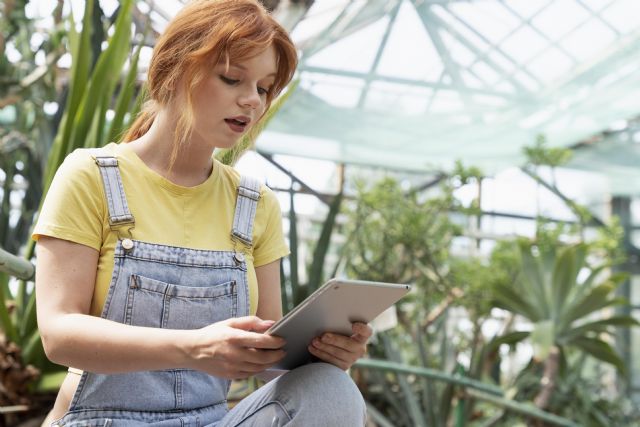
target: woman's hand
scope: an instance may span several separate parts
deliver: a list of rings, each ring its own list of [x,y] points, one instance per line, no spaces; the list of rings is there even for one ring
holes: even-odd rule
[[[309,352],[323,361],[330,363],[344,370],[348,369],[361,357],[366,353],[367,343],[372,334],[372,329],[368,324],[358,322],[352,324],[353,334],[349,337],[333,333],[326,333],[313,339],[312,343],[308,346]]]
[[[189,356],[192,361],[188,367],[219,377],[230,379],[247,378],[263,371],[272,366],[284,357],[285,353],[281,348],[286,344],[284,338],[268,335],[263,333],[275,322],[271,320],[263,320],[255,316],[246,316],[218,322],[203,328],[192,331],[193,344],[189,348]]]

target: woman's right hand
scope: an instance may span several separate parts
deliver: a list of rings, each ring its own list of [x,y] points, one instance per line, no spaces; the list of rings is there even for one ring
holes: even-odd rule
[[[255,316],[247,316],[229,319],[212,324],[203,328],[189,331],[190,335],[190,343],[188,351],[191,362],[189,367],[219,377],[230,379],[238,379],[250,377],[264,371],[282,359],[285,355],[283,348],[286,341],[282,338],[263,333],[276,322],[270,320],[263,320]]]

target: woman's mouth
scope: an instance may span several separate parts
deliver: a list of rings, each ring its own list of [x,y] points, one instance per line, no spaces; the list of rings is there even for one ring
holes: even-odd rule
[[[246,129],[249,122],[249,120],[243,117],[241,118],[232,118],[224,119],[224,120],[227,124],[231,130],[237,133],[243,133]]]

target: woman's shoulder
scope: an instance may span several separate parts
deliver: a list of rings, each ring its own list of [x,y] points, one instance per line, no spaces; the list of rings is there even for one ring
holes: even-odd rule
[[[217,160],[214,160],[219,171],[220,180],[235,194],[240,183],[242,175],[233,167],[222,163]],[[260,201],[265,200],[266,203],[270,205],[276,198],[275,194],[268,186],[261,182],[260,187]]]
[[[76,149],[66,156],[60,167],[61,171],[69,173],[84,173],[93,175],[98,172],[98,170],[95,159],[97,155],[117,155],[115,144],[110,144],[99,149],[91,148],[78,148]]]

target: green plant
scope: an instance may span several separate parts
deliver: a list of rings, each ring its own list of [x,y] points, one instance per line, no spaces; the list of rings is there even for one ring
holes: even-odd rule
[[[637,321],[629,316],[607,315],[605,309],[626,303],[623,299],[614,297],[615,290],[625,278],[621,273],[603,276],[610,264],[606,261],[595,267],[588,265],[589,246],[585,244],[554,245],[521,240],[518,244],[521,257],[522,272],[513,283],[498,283],[494,289],[495,305],[523,317],[533,324],[533,331],[514,331],[495,339],[490,345],[496,347],[503,343],[514,344],[526,339],[530,340],[534,348],[534,360],[543,364],[543,370],[539,390],[534,399],[537,407],[544,409],[548,407],[552,398],[561,366],[567,366],[567,353],[572,349],[577,349],[599,360],[613,365],[621,372],[625,372],[625,366],[606,338],[611,332],[611,327],[629,327],[638,325]],[[585,279],[580,278],[583,271],[588,273]]]
[[[68,39],[71,47],[72,65],[68,96],[57,135],[49,153],[47,171],[40,187],[40,175],[30,175],[29,186],[40,191],[33,203],[34,210],[49,185],[55,171],[67,153],[78,147],[90,147],[103,145],[108,135],[114,135],[125,120],[125,110],[129,110],[133,102],[134,93],[131,89],[135,82],[139,48],[131,59],[131,71],[121,80],[121,72],[125,61],[130,52],[132,0],[126,0],[121,3],[113,31],[106,48],[95,56],[90,41],[93,33],[105,34],[94,27],[92,18],[96,16],[94,0],[86,1],[82,32],[76,34],[73,16],[69,17],[70,22]],[[40,374],[36,383],[31,382],[29,390],[47,391],[57,389],[64,375],[63,368],[49,362],[45,357],[37,327],[33,287],[26,277],[10,286],[7,273],[0,273],[0,324],[7,340],[18,348],[20,363],[33,366]],[[115,119],[109,123],[107,119],[119,81],[120,89],[119,96],[115,104]],[[30,240],[26,246],[25,256],[27,260],[32,258],[34,245]],[[5,171],[10,171],[17,166],[19,158],[14,156],[15,164],[7,166],[2,165]],[[31,155],[32,151],[24,149],[15,152],[23,156]],[[30,217],[22,227],[22,231],[30,229]],[[27,137],[23,147],[31,147],[31,141]],[[9,197],[10,193],[4,192],[3,204]],[[21,215],[30,215],[26,209]],[[98,40],[99,47],[103,40]]]
[[[453,197],[453,186],[446,178],[430,197],[418,191],[404,191],[399,182],[391,178],[385,178],[371,185],[358,184],[356,200],[347,206],[347,244],[344,249],[347,275],[360,279],[412,283],[415,290],[397,305],[399,326],[395,329],[379,335],[379,341],[370,344],[370,356],[399,363],[435,369],[452,374],[455,367],[448,364],[447,360],[455,359],[456,350],[451,344],[445,328],[445,314],[468,289],[467,284],[456,280],[463,273],[455,274],[461,264],[452,261],[449,251],[452,238],[461,231],[449,218],[450,210],[461,210]],[[401,376],[391,378],[378,372],[363,370],[359,375],[366,398],[395,425],[423,425],[444,426],[450,418],[456,401],[455,388],[450,384],[436,384],[424,378],[417,379]]]

